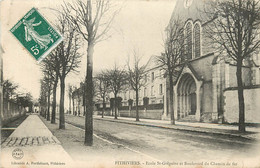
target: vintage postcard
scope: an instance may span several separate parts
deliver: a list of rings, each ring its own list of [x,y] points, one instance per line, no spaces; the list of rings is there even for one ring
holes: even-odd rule
[[[213,168],[247,168],[260,167],[259,135],[260,131],[260,50],[260,0],[78,0],[1,0],[0,5],[0,70],[1,153],[0,162],[1,168],[53,168],[92,168],[97,167],[112,168],[148,168],[163,167],[184,168],[188,167]]]

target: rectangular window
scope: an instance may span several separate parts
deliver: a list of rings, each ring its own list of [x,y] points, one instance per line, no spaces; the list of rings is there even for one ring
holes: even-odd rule
[[[147,95],[147,88],[144,88],[144,97],[148,96]]]
[[[153,83],[154,79],[154,72],[152,72],[151,76],[151,80]]]
[[[162,94],[163,94],[163,86],[164,85],[160,84],[159,89],[159,93]]]
[[[124,100],[126,100],[127,99],[126,92],[124,92]]]
[[[154,86],[151,86],[151,95],[154,95],[154,92],[153,94],[154,90]]]

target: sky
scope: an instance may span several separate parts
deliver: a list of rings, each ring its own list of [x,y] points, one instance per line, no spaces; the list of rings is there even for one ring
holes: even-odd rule
[[[152,55],[159,55],[163,50],[163,36],[165,28],[168,23],[174,8],[175,0],[133,0],[123,1],[117,0],[114,4],[121,9],[115,18],[109,33],[110,38],[97,44],[94,51],[94,72],[98,72],[102,70],[111,68],[116,64],[119,66],[125,66],[128,56],[131,57],[134,49],[138,50],[142,59],[142,63],[145,64]],[[40,91],[40,80],[42,76],[41,70],[39,65],[36,61],[22,46],[9,31],[32,7],[37,8],[40,13],[52,24],[54,24],[55,20],[56,11],[48,9],[49,8],[57,9],[63,1],[57,0],[5,0],[1,2],[1,43],[4,51],[3,58],[4,66],[3,64],[4,79],[9,79],[19,85],[19,92],[31,92],[34,98],[38,98]],[[73,73],[68,76],[66,80],[66,85],[71,84],[79,87],[79,81],[83,81],[86,70],[86,43],[83,42],[80,50],[83,55],[80,69],[78,74]]]

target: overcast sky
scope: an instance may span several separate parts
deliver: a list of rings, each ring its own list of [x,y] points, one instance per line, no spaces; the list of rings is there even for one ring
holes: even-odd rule
[[[94,70],[97,71],[107,68],[111,68],[115,63],[121,66],[125,65],[128,55],[131,56],[133,48],[137,48],[143,56],[141,62],[146,63],[151,55],[159,55],[163,50],[162,42],[164,30],[169,21],[171,15],[175,4],[175,0],[130,0],[128,1],[116,1],[122,8],[120,12],[116,17],[113,23],[111,31],[111,38],[96,45],[94,53]],[[1,41],[4,52],[3,58],[4,64],[4,79],[10,79],[15,83],[19,84],[21,92],[31,92],[34,98],[39,98],[41,72],[38,64],[36,61],[21,45],[9,31],[32,7],[38,8],[40,13],[44,15],[44,17],[52,23],[54,22],[55,12],[45,8],[46,7],[56,8],[63,1],[53,0],[49,1],[41,0],[6,0],[1,3]],[[73,74],[69,76],[66,83],[71,83],[76,85],[84,78],[86,69],[86,45],[82,45],[82,51],[84,53],[79,74]]]

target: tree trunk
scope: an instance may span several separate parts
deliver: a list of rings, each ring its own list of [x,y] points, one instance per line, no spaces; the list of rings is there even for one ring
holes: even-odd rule
[[[58,80],[58,75],[56,75],[56,77],[53,87],[53,95],[52,110],[51,123],[55,124],[53,123],[55,123],[56,113],[56,92]]]
[[[60,78],[60,90],[61,88],[60,95],[60,108],[59,112],[60,116],[59,129],[65,129],[65,123],[64,108],[64,103],[65,87],[65,78],[63,74]]]
[[[74,98],[72,98],[72,107],[73,105],[72,110],[72,115],[74,115],[75,107],[74,102]]]
[[[85,126],[85,140],[84,144],[88,146],[92,146],[93,144],[93,81],[92,77],[93,69],[93,62],[94,44],[90,43],[91,39],[88,44],[87,53],[87,60],[86,85],[86,107]]]
[[[78,116],[80,116],[80,97],[78,97]]]
[[[104,118],[105,106],[105,98],[103,96],[103,103],[102,114],[102,118]]]
[[[114,119],[118,119],[117,114],[117,102],[116,98],[117,100],[117,95],[115,93],[114,106],[115,111],[115,115]]]
[[[51,94],[50,96],[51,92],[50,94],[51,91],[50,87],[52,86],[49,86],[48,92],[47,105],[48,103],[47,108],[47,121],[50,121],[50,98]]]
[[[244,100],[243,86],[242,75],[242,60],[238,60],[237,63],[237,72],[236,72],[238,88],[238,94],[239,110],[239,130],[240,132],[244,132],[246,131],[245,128],[245,117]]]
[[[136,121],[139,121],[139,112],[138,107],[139,99],[138,95],[139,97],[138,92],[138,90],[136,90]]]
[[[83,116],[87,115],[86,114],[86,89],[85,84],[84,82],[83,91]]]
[[[175,125],[174,109],[173,104],[174,100],[173,99],[173,93],[174,95],[173,90],[173,83],[172,74],[169,74],[169,79],[170,87],[169,85],[170,89],[169,87],[170,97],[169,109],[169,113],[171,116],[171,124],[174,125]]]
[[[71,95],[69,95],[69,114],[71,114]],[[70,92],[69,94],[71,94]]]

